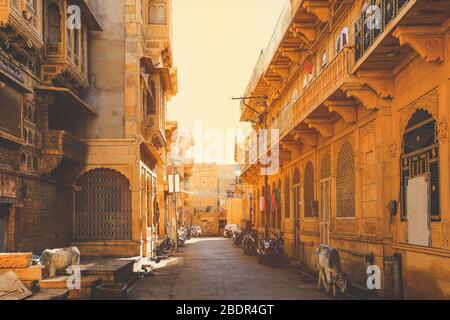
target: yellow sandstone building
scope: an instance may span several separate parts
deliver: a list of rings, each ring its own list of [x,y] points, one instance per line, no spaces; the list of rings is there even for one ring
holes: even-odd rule
[[[171,1],[107,0],[109,1],[89,1],[92,10],[98,18],[104,32],[94,33],[91,42],[91,74],[92,82],[87,100],[98,116],[86,125],[85,141],[88,146],[87,160],[77,183],[79,190],[75,197],[74,232],[74,245],[79,247],[83,255],[118,256],[152,256],[157,243],[167,231],[168,217],[167,170],[166,103],[177,91],[177,73],[173,66],[172,41]]]
[[[254,209],[254,222],[258,228],[284,232],[286,252],[310,269],[315,269],[314,250],[320,243],[329,244],[340,251],[344,269],[355,289],[367,290],[367,266],[375,264],[381,268],[382,287],[373,294],[387,298],[450,299],[450,215],[448,114],[450,102],[450,2],[446,0],[334,0],[326,1],[290,0],[285,8],[269,45],[262,53],[245,94],[249,99],[242,104],[241,121],[253,121],[254,129],[278,129],[280,134],[278,143],[258,152],[258,157],[279,147],[280,169],[276,175],[262,176],[260,162],[249,159],[248,149],[242,168],[242,178],[252,189],[252,202],[247,210]]]

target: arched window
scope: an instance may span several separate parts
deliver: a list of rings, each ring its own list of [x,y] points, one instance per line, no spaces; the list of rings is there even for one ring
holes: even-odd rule
[[[305,217],[313,217],[317,214],[314,211],[314,206],[315,196],[314,187],[315,189],[314,173],[314,169],[313,165],[311,161],[308,161],[305,168],[304,179],[304,195],[305,207],[305,211],[304,213]]]
[[[47,42],[50,43],[54,43],[61,42],[61,19],[60,10],[58,5],[54,3],[51,3],[47,8]]]
[[[355,163],[353,147],[349,142],[344,142],[338,154],[337,162],[336,175],[336,213],[337,217],[355,217]]]
[[[349,39],[349,31],[348,27],[344,27],[341,31],[339,35],[336,40],[336,53],[339,53],[344,47],[348,45]]]
[[[75,198],[75,241],[99,241],[122,240],[131,240],[131,197],[130,182],[125,176],[114,170],[101,168],[93,170],[86,173],[78,179],[77,185],[81,187],[81,191],[76,193]]]
[[[402,220],[408,219],[408,200],[407,195],[408,183],[413,179],[420,177],[425,177],[429,185],[428,192],[429,196],[428,201],[429,205],[427,210],[433,221],[440,221],[440,196],[439,165],[439,149],[436,120],[426,111],[421,109],[416,111],[409,121],[406,128],[403,136],[401,166],[401,202]]]
[[[149,8],[149,23],[152,24],[166,24],[166,5],[165,1],[161,1],[149,0],[148,4]]]
[[[290,218],[290,209],[291,211],[290,204],[290,195],[291,191],[290,186],[290,180],[288,175],[285,179],[285,183],[284,202],[285,202],[284,204],[285,218],[288,219]]]

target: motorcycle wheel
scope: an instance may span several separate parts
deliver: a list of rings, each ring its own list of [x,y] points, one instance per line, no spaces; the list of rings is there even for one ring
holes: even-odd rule
[[[259,255],[258,254],[257,260],[259,264],[264,264],[264,260],[263,256]]]

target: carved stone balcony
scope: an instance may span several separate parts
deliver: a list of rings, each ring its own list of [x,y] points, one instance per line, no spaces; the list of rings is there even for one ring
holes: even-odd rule
[[[50,172],[56,168],[64,157],[79,163],[84,163],[87,153],[88,145],[68,132],[59,130],[57,131],[50,131],[45,135],[44,150],[46,157],[44,172]]]
[[[10,27],[14,30],[37,50],[42,48],[43,44],[41,32],[41,28],[40,17],[37,16],[37,12],[35,8],[32,8],[26,0],[2,0],[0,3],[0,26],[6,26]]]
[[[278,129],[280,132],[280,139],[295,128],[298,124],[302,122],[331,97],[350,79],[352,66],[352,49],[347,47],[342,50],[316,77],[305,89],[297,99],[291,98],[287,105],[284,107],[280,114],[269,126],[270,129]]]
[[[354,24],[355,36],[355,61],[354,72],[365,71],[392,71],[415,51],[426,61],[432,63],[441,63],[445,58],[445,31],[448,27],[450,12],[450,2],[446,0],[376,0],[374,9],[363,11]]]

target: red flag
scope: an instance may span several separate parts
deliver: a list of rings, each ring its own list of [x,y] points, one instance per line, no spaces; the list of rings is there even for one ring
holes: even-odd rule
[[[272,195],[272,212],[275,213],[276,209],[276,197],[274,192]]]
[[[304,70],[309,73],[311,74],[313,73],[314,65],[311,61],[307,60],[305,60],[303,66]]]

